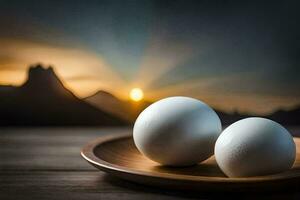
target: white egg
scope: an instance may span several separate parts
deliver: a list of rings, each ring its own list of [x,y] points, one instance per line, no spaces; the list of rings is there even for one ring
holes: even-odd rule
[[[271,120],[257,117],[253,117],[249,118],[243,119],[232,124],[223,131],[217,140],[215,147],[215,157],[218,164],[222,171],[229,177],[244,177],[265,175],[277,173],[290,169],[295,161],[296,151],[296,147],[292,137],[288,131],[281,125]]]
[[[222,129],[220,120],[214,110],[204,103],[195,99],[187,97],[169,97],[156,102],[145,109],[138,117],[134,125],[133,136],[135,144],[139,151],[147,157],[163,165],[178,166],[185,166],[195,164],[207,159],[213,154],[215,142],[219,135]]]

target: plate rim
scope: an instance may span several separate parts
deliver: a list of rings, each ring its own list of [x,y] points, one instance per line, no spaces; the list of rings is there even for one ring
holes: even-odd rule
[[[158,172],[148,172],[134,169],[111,163],[97,157],[94,152],[94,149],[100,145],[109,142],[117,140],[127,139],[132,138],[132,133],[125,133],[127,134],[121,133],[123,134],[118,134],[101,136],[89,142],[82,147],[81,151],[81,155],[86,161],[95,166],[99,169],[109,173],[110,172],[117,172],[128,175],[142,176],[151,178],[155,178],[179,181],[205,182],[215,183],[219,182],[220,183],[247,183],[270,182],[291,179],[300,179],[300,172],[295,174],[288,174],[283,176],[282,173],[275,174],[271,175],[262,176],[246,177],[235,178],[225,177],[219,177],[199,176],[176,174],[172,174],[172,177],[170,174]],[[295,139],[300,140],[300,137]]]

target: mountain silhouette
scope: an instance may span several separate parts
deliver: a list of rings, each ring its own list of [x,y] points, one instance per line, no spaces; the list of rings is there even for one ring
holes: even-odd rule
[[[112,94],[108,92],[101,90],[87,98],[84,99],[84,100],[97,108],[113,114],[123,119],[128,121],[132,121],[134,117],[129,105],[128,105],[123,101],[119,99]]]
[[[153,102],[143,100],[138,102],[130,101],[126,101],[118,99],[117,97],[105,91],[100,90],[102,91],[97,92],[94,94],[84,99],[85,101],[98,108],[114,114],[128,121],[134,122],[136,118],[139,114],[141,112]],[[250,115],[245,114],[241,114],[237,112],[232,113],[228,113],[220,111],[221,110],[213,109],[216,111],[222,122],[222,124],[230,124],[240,119],[250,116]]]
[[[4,85],[0,86],[0,126],[91,126],[116,126],[133,124],[139,113],[153,102],[145,101],[136,102],[128,100],[122,100],[110,93],[102,90],[84,99],[79,99],[70,91],[64,86],[52,67],[44,67],[39,64],[29,68],[28,73],[28,77],[24,84],[18,87],[14,86]],[[282,124],[296,126],[300,125],[300,106],[287,110],[279,110],[268,115],[262,116],[276,121]],[[230,124],[240,119],[251,116],[250,114],[242,114],[238,112],[228,113],[215,109],[221,120],[224,125]]]
[[[122,100],[118,98],[112,94],[106,91],[101,90],[83,100],[98,108],[104,110],[117,116],[132,123],[136,118],[140,112],[150,105],[152,102],[145,101],[133,102],[135,101],[126,100]]]
[[[270,115],[269,114],[269,118],[275,121],[279,122],[283,124],[286,124],[294,126],[300,125],[300,106],[296,106],[295,108],[288,110],[279,110],[275,112]]]
[[[115,96],[105,91],[100,91],[89,97],[85,98],[85,101],[100,109],[104,109],[108,112],[112,113],[124,119],[131,121],[133,123],[140,112],[148,106],[153,102],[144,101],[136,102],[120,100]],[[279,110],[267,115],[259,115],[259,116],[271,119],[285,125],[291,125],[295,126],[300,125],[300,107],[296,107],[295,109],[287,110]],[[236,111],[231,113],[225,112],[218,109],[214,109],[220,118],[223,125],[228,125],[233,123],[241,119],[253,116],[258,116],[251,114],[244,113],[240,113]]]
[[[112,114],[96,108],[93,106],[77,98],[72,92],[65,88],[63,84],[54,71],[52,67],[46,68],[39,64],[29,68],[27,81],[22,85],[18,87],[10,86],[0,86],[0,125],[5,126],[67,126],[72,125],[83,126],[90,125],[109,126],[124,125],[128,124],[126,121]]]

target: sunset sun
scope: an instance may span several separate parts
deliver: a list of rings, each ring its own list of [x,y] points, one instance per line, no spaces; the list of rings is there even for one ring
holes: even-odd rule
[[[135,88],[131,89],[131,90],[129,95],[131,100],[135,101],[139,101],[143,99],[144,95],[143,91],[139,88]]]

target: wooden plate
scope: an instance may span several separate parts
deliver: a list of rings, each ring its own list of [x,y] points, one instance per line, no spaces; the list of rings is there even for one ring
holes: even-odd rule
[[[195,166],[179,168],[171,167],[164,167],[148,159],[138,152],[133,142],[132,135],[123,135],[108,136],[99,138],[89,143],[82,149],[81,154],[85,160],[101,170],[121,178],[143,184],[173,189],[192,190],[227,190],[225,191],[238,189],[239,191],[244,190],[270,189],[283,188],[297,186],[300,182],[300,138],[296,138],[294,139],[297,145],[297,158],[293,168],[285,172],[273,175],[244,178],[228,178],[219,169],[213,157]]]

